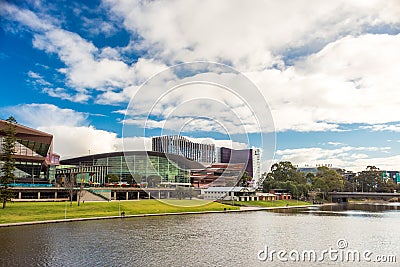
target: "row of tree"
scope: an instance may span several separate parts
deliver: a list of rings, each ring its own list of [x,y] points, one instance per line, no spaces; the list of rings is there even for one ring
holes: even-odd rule
[[[321,193],[323,198],[326,198],[328,192],[337,191],[375,192],[392,192],[400,189],[400,185],[398,185],[390,178],[384,179],[381,170],[380,170],[374,166],[368,166],[366,170],[354,175],[348,176],[345,175],[346,171],[341,169],[338,170],[330,169],[324,166],[317,168],[317,174],[300,172],[288,161],[272,164],[270,173],[264,173],[263,190],[265,193],[273,189],[287,189],[296,199],[302,196],[306,197],[310,191],[318,192]]]

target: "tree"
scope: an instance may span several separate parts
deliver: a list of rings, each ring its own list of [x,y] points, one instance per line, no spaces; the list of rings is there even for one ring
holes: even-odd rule
[[[382,177],[382,171],[380,171],[378,167],[372,166],[367,166],[366,170],[361,172],[357,177],[358,191],[366,192],[370,192],[377,191],[378,189],[378,184],[381,183]]]
[[[16,124],[17,122],[14,117],[10,116],[6,121],[3,130],[4,135],[3,139],[2,148],[2,157],[3,165],[1,168],[2,175],[1,178],[0,199],[3,204],[2,209],[6,208],[6,204],[13,196],[13,192],[9,189],[9,185],[15,178],[14,169],[15,171],[15,158],[14,160],[16,137]]]
[[[106,177],[106,178],[109,184],[110,183],[116,183],[120,181],[119,177],[117,176],[119,175],[113,174],[108,174]]]
[[[133,183],[135,183],[139,185],[141,185],[142,181],[143,183],[142,175],[136,173],[132,175],[133,181],[134,179]]]
[[[285,189],[289,191],[295,198],[308,195],[309,187],[307,183],[307,179],[304,173],[297,171],[296,167],[293,166],[291,162],[286,161],[282,162],[276,163],[271,166],[271,172],[262,175],[265,177],[263,183],[263,191],[268,192],[272,189]]]
[[[186,194],[187,198],[188,196],[191,201],[193,197],[197,195],[196,194],[195,191],[193,187],[188,187],[190,188],[187,188],[185,196]]]
[[[176,192],[176,196],[180,201],[183,198],[185,198],[185,191],[183,187],[179,186],[177,186],[175,190]]]
[[[246,171],[245,170],[242,176],[239,180],[238,184],[240,185],[238,186],[246,187],[248,186],[252,179],[252,177],[248,175],[248,172]]]
[[[65,187],[67,190],[69,194],[70,206],[72,206],[72,204],[73,198],[76,192],[75,187],[75,178],[73,174],[71,172],[71,175],[68,181],[65,182]]]
[[[344,182],[342,177],[334,170],[330,169],[327,166],[317,167],[317,174],[313,180],[312,182],[312,186],[314,190],[317,190],[323,193],[324,200],[328,192],[337,191],[342,191],[344,187]]]
[[[152,175],[148,176],[148,179],[147,179],[150,186],[151,187],[158,187],[160,184],[162,179],[161,176],[157,175]]]

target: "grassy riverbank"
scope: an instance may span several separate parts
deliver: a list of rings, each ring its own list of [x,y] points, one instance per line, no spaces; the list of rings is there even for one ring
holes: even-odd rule
[[[107,216],[118,216],[124,210],[125,215],[148,214],[185,212],[208,211],[215,211],[232,210],[239,209],[239,207],[235,207],[213,202],[209,203],[202,200],[168,200],[168,204],[155,200],[141,200],[139,201],[128,201],[96,202],[89,202],[81,203],[79,207],[75,201],[71,207],[69,202],[23,202],[7,203],[7,209],[0,209],[0,224],[8,223],[23,222],[41,221],[62,219],[102,217]]]

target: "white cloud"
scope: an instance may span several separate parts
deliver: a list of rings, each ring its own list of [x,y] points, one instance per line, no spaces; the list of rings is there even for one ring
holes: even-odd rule
[[[23,104],[15,106],[7,107],[0,109],[3,113],[7,112],[13,114],[16,118],[19,123],[35,128],[43,126],[78,126],[86,124],[87,114],[75,111],[71,109],[62,109],[52,104],[40,104],[35,103],[31,104]]]
[[[80,102],[89,100],[93,91],[97,91],[94,99],[97,104],[113,104],[126,103],[136,94],[141,83],[171,63],[195,60],[211,60],[228,63],[241,70],[257,84],[270,105],[278,131],[342,131],[340,124],[353,123],[382,123],[400,121],[397,107],[400,103],[400,94],[396,87],[400,82],[397,73],[400,63],[398,49],[400,42],[400,35],[372,34],[367,32],[387,32],[400,27],[400,4],[396,1],[315,1],[311,4],[307,1],[255,1],[245,4],[238,2],[229,3],[229,9],[223,1],[177,1],[159,2],[105,0],[103,4],[109,9],[113,21],[117,15],[126,29],[139,39],[133,37],[134,46],[140,47],[145,54],[135,63],[125,63],[121,56],[125,48],[113,47],[97,47],[90,41],[77,34],[63,29],[48,17],[41,17],[29,10],[4,3],[2,14],[34,31],[33,47],[57,55],[66,66],[58,70],[65,75],[67,85],[64,89],[47,87],[42,91],[54,97]],[[177,99],[168,98],[167,108],[173,107]],[[199,110],[198,104],[184,110],[190,113]],[[254,123],[245,126],[254,131]],[[146,94],[153,95],[160,92],[156,90]],[[180,98],[192,93],[184,92]],[[169,78],[176,81],[177,77],[173,75]],[[98,21],[102,25],[107,21]]]
[[[54,136],[54,151],[62,156],[62,158],[66,158],[80,156],[90,154],[104,153],[116,151],[118,140],[116,133],[109,132],[97,129],[92,126],[68,126],[59,125],[55,126],[46,126],[38,127],[39,130],[50,133]]]
[[[259,70],[280,63],[280,53],[286,50],[323,45],[339,37],[351,34],[357,34],[366,28],[399,23],[400,7],[396,1],[347,1],[294,1],[254,1],[245,4],[241,2],[209,1],[146,1],[105,0],[111,11],[120,16],[126,28],[132,32],[140,34],[143,38],[143,44],[149,49],[156,52],[156,56],[172,62],[180,61],[209,60],[230,62],[242,70]]]
[[[42,92],[47,94],[52,97],[61,98],[59,99],[69,100],[75,102],[86,102],[90,97],[89,95],[85,93],[81,93],[73,94],[74,95],[69,94],[67,90],[63,88],[50,88],[44,87],[42,90]]]
[[[389,124],[391,125],[385,124],[375,124],[377,125],[361,126],[359,127],[362,129],[366,129],[374,131],[387,131],[396,132],[400,132],[400,124]],[[390,141],[392,140],[387,140]]]
[[[327,143],[327,144],[335,146],[344,145],[343,143],[339,142],[333,142],[331,141]]]
[[[400,35],[373,35],[369,34],[356,37],[346,37],[328,45],[319,52],[296,62],[294,66],[281,70],[266,70],[262,72],[247,73],[249,77],[256,83],[270,104],[276,125],[277,131],[294,130],[299,131],[340,130],[339,124],[364,123],[383,123],[400,121],[400,114],[397,110],[400,103],[400,93],[396,85],[400,83],[400,76],[396,73],[400,66],[400,54],[397,49],[400,44]]]
[[[88,115],[71,109],[63,109],[51,104],[26,104],[1,109],[1,113],[10,112],[15,116],[20,124],[26,125],[51,134],[53,135],[54,151],[60,154],[63,158],[67,158],[91,154],[103,153],[116,151],[143,150],[151,150],[151,138],[136,136],[120,138],[116,133],[98,129],[88,123],[87,119]],[[239,149],[247,147],[247,144],[230,140],[222,140],[186,137],[195,142],[203,142],[212,143],[218,146],[224,146]]]
[[[395,161],[400,159],[400,156],[392,156],[386,157],[369,154],[369,152],[374,152],[387,153],[392,148],[388,147],[360,147],[345,146],[334,149],[325,149],[318,147],[302,148],[278,150],[276,153],[278,161],[291,161],[294,165],[303,166],[314,166],[324,164],[331,164],[335,167],[343,168],[347,170],[357,171],[364,170],[369,165],[373,165],[383,169],[399,169],[399,163]]]

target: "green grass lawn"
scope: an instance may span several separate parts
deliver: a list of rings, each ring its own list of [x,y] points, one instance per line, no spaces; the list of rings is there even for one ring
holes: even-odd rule
[[[67,219],[76,218],[84,218],[110,216],[118,216],[120,211],[124,211],[125,215],[144,214],[170,213],[181,212],[212,211],[221,211],[225,209],[235,210],[240,208],[213,202],[209,203],[203,200],[168,200],[168,204],[155,200],[141,200],[139,201],[128,201],[96,202],[89,202],[81,203],[79,207],[75,201],[71,208],[69,202],[21,202],[7,203],[7,209],[0,209],[0,224],[9,223],[20,222],[41,221],[59,219],[64,219],[65,213]]]
[[[276,207],[289,206],[308,205],[312,205],[310,204],[312,203],[308,202],[293,200],[276,200],[274,201],[257,201],[239,202],[235,202],[235,205],[246,206],[266,207]]]

